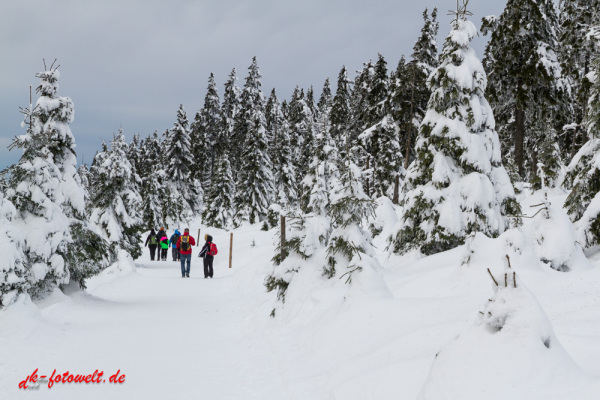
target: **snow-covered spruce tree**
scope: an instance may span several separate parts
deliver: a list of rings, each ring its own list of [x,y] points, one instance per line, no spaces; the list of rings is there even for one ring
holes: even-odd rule
[[[509,215],[519,215],[520,210],[514,196],[514,190],[501,161],[498,137],[494,129],[494,120],[492,110],[484,96],[487,80],[482,66],[469,44],[477,32],[474,25],[463,16],[459,16],[452,23],[452,29],[446,40],[440,59],[440,65],[430,76],[429,83],[432,94],[425,117],[420,127],[416,148],[418,157],[408,170],[404,185],[402,203],[404,210],[400,229],[392,240],[393,252],[404,253],[415,248],[428,255],[444,251],[463,244],[467,235],[476,232],[482,232],[489,236],[498,236],[509,224]]]
[[[283,208],[293,207],[298,202],[298,194],[295,169],[292,157],[292,149],[290,145],[289,125],[283,113],[281,105],[273,88],[273,90],[268,100],[266,110],[267,128],[268,136],[270,139],[269,153],[273,164],[273,169],[275,192],[274,202]]]
[[[75,141],[69,126],[73,120],[74,108],[70,98],[58,96],[59,70],[51,68],[36,75],[41,80],[36,92],[41,94],[34,107],[22,110],[25,115],[24,123],[27,127],[27,134],[15,138],[11,148],[23,148],[23,155],[18,163],[12,167],[7,197],[18,210],[17,222],[25,224],[20,229],[24,232],[26,264],[30,270],[30,294],[37,298],[61,284],[76,282],[85,287],[84,280],[105,267],[107,253],[103,243],[86,221],[85,194],[76,166]]]
[[[590,72],[594,57],[598,49],[597,44],[593,41],[587,40],[586,36],[592,27],[600,24],[600,0],[561,0],[560,5],[560,13],[559,17],[560,23],[559,37],[561,66],[572,90],[574,122],[564,139],[563,150],[563,159],[570,159],[587,139],[584,123],[590,93],[591,83],[587,76]]]
[[[235,224],[239,224],[243,221],[254,223],[261,221],[265,218],[274,193],[274,187],[272,171],[272,164],[268,151],[264,97],[261,88],[261,74],[254,56],[242,95],[240,112],[237,117],[235,128],[237,132],[235,140],[244,139],[239,165],[236,184],[237,190],[234,202],[236,210]]]
[[[394,183],[401,166],[402,157],[398,141],[398,128],[392,116],[392,106],[390,100],[389,81],[385,59],[380,55],[378,60],[374,67],[374,74],[371,80],[371,87],[367,94],[364,121],[369,127],[360,134],[359,139],[366,159],[363,163],[368,177],[365,182],[366,194],[370,197],[393,196]]]
[[[314,116],[311,109],[308,105],[305,96],[304,91],[296,86],[290,102],[287,115],[287,119],[289,123],[291,149],[296,172],[296,181],[300,182],[308,170],[312,157],[310,144],[314,141]]]
[[[317,104],[319,112],[320,117],[322,113],[327,112],[328,116],[330,114],[333,103],[333,96],[331,91],[331,87],[329,78],[326,78],[322,90],[321,95]]]
[[[413,53],[404,71],[398,70],[397,78],[403,82],[403,93],[396,94],[396,101],[406,106],[401,112],[408,113],[403,116],[405,133],[402,146],[406,169],[416,156],[415,151],[415,144],[418,128],[425,115],[431,92],[427,83],[428,77],[438,65],[438,47],[436,39],[440,25],[437,21],[437,11],[435,7],[430,17],[426,8],[423,13],[423,26],[421,30],[421,34],[413,46]]]
[[[205,225],[223,229],[231,229],[233,226],[233,219],[235,214],[234,205],[235,187],[227,150],[218,157],[214,176],[211,187],[206,198],[204,211],[202,213],[202,219]]]
[[[570,218],[575,224],[579,241],[583,247],[587,248],[600,243],[600,56],[597,56],[594,66],[595,70],[592,77],[593,84],[586,117],[586,124],[587,132],[590,138],[578,152],[573,159],[568,168],[566,183],[573,188],[565,203],[566,208]],[[600,42],[600,28],[592,31],[591,36]]]
[[[201,211],[203,194],[201,183],[196,179],[192,179],[192,169],[196,167],[194,156],[191,148],[189,126],[186,114],[182,104],[177,111],[177,120],[165,139],[165,148],[163,165],[165,165],[165,170],[168,183],[170,187],[171,197],[169,204],[180,203],[182,206],[182,213],[174,219],[176,223],[188,219],[193,215]]]
[[[358,279],[363,290],[369,290],[374,281],[373,276],[378,274],[379,264],[375,257],[375,251],[371,242],[370,232],[362,228],[363,221],[374,215],[375,203],[363,192],[361,178],[361,171],[351,160],[352,156],[348,156],[340,167],[340,179],[338,188],[332,188],[331,199],[331,204],[328,211],[333,228],[327,244],[327,264],[323,266],[323,277],[340,279],[351,286]]]
[[[222,121],[220,101],[212,72],[209,77],[207,91],[202,109],[197,114],[194,122],[191,128],[192,146],[192,150],[196,164],[195,168],[191,171],[193,177],[201,181],[204,190],[209,191],[214,172],[216,159],[224,149],[222,146],[221,134],[221,125]]]
[[[303,184],[306,188],[304,191],[306,197],[301,204],[301,209],[306,213],[312,213],[318,215],[327,215],[331,206],[331,198],[334,189],[339,188],[340,184],[340,179],[337,165],[339,161],[338,151],[335,141],[331,138],[330,131],[331,126],[327,117],[328,113],[324,112],[320,116],[317,128],[317,134],[314,142],[312,146],[313,159],[311,163],[309,172],[303,180]]]
[[[350,81],[346,67],[343,66],[338,76],[336,93],[333,100],[330,116],[329,118],[331,123],[331,137],[340,145],[343,135],[350,129],[351,107],[352,82]]]
[[[2,257],[0,260],[0,308],[10,305],[16,298],[20,294],[28,291],[30,283],[29,274],[29,270],[24,252],[25,245],[22,232],[15,226],[14,221],[18,214],[13,204],[5,198],[3,193],[0,190],[0,225],[2,228],[0,231],[0,246],[2,253]]]
[[[252,224],[265,220],[274,190],[274,179],[272,173],[272,165],[269,157],[264,114],[257,113],[255,121],[247,135],[242,156],[241,168],[238,174],[237,189],[234,201],[236,212],[235,221],[236,225],[246,220]]]
[[[95,155],[91,170],[91,183],[94,188],[91,199],[90,219],[92,223],[100,227],[108,241],[114,258],[118,255],[119,249],[123,249],[135,259],[141,255],[142,251],[140,244],[143,229],[141,211],[141,197],[132,183],[133,168],[126,155],[127,145],[124,136],[121,132],[110,141],[110,148]]]
[[[541,160],[537,151],[542,136],[546,134],[544,128],[548,123],[559,133],[564,125],[572,121],[571,105],[568,99],[569,89],[562,77],[562,70],[557,56],[558,42],[557,35],[558,21],[553,0],[509,0],[500,18],[484,18],[481,32],[492,34],[485,51],[484,64],[489,80],[486,94],[495,113],[504,161],[512,161],[510,167],[514,166],[521,180],[530,180],[537,172],[536,160],[548,164],[545,160]]]
[[[161,141],[156,130],[152,136],[148,136],[142,144],[143,156],[141,162],[141,169],[146,172],[142,182],[142,187],[141,192],[142,202],[141,209],[143,224],[146,229],[157,228],[160,226],[168,226],[167,220],[177,220],[181,214],[183,209],[182,202],[170,203],[171,197],[170,187],[168,183],[169,179],[163,166],[161,157],[162,153]]]
[[[228,149],[228,156],[231,164],[234,181],[237,177],[237,172],[239,163],[239,156],[241,153],[241,146],[243,143],[243,137],[241,143],[235,140],[235,124],[241,105],[241,90],[236,83],[237,77],[235,67],[231,72],[224,86],[223,101],[221,107],[222,122],[221,124],[222,134],[221,141],[223,147]]]

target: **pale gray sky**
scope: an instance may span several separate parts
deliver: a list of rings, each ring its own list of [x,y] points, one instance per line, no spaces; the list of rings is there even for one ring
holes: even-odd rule
[[[403,53],[408,59],[423,24],[422,13],[425,8],[438,7],[439,32],[438,41],[440,48],[450,28],[448,10],[457,8],[455,0],[256,0],[252,1],[234,0],[89,0],[34,0],[20,1],[0,0],[0,169],[17,162],[21,155],[20,150],[7,151],[7,147],[14,136],[22,134],[20,108],[29,104],[29,86],[37,87],[38,83],[35,73],[43,70],[42,58],[49,64],[57,58],[61,72],[59,95],[71,97],[75,105],[75,120],[71,125],[77,145],[78,160],[89,163],[103,140],[108,141],[121,127],[129,141],[135,132],[144,137],[156,130],[161,133],[173,125],[179,104],[183,104],[190,122],[203,103],[209,74],[213,71],[221,96],[224,83],[233,67],[237,68],[238,84],[242,87],[253,56],[257,56],[265,95],[275,88],[281,100],[289,98],[295,86],[306,88],[313,84],[317,97],[327,76],[334,83],[343,64],[353,73],[380,53],[385,57],[389,69],[394,69]],[[507,0],[471,0],[469,8],[474,14],[471,19],[478,27],[483,16],[501,13]],[[481,58],[486,38],[477,38],[473,45]]]

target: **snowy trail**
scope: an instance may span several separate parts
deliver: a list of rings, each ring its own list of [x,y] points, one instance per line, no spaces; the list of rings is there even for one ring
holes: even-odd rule
[[[177,394],[177,398],[255,399],[280,398],[277,379],[272,379],[277,363],[265,337],[260,332],[261,321],[268,322],[268,313],[256,311],[256,300],[265,294],[259,280],[242,291],[234,271],[216,263],[215,279],[203,279],[201,260],[193,255],[190,278],[181,279],[179,262],[145,260],[136,262],[136,272],[97,285],[93,281],[87,292],[68,297],[57,294],[40,304],[42,319],[33,326],[14,326],[12,337],[25,335],[27,340],[0,344],[19,348],[10,355],[21,355],[0,363],[0,372],[7,372],[7,382],[0,385],[8,388],[7,398],[24,398],[32,394],[18,389],[18,383],[37,367],[40,375],[67,372],[87,374],[97,369],[104,372],[105,384],[55,384],[50,390],[45,383],[38,391],[46,398],[62,398],[83,395],[86,399],[126,398],[165,399]],[[127,377],[122,385],[110,384],[107,379],[118,370]]]

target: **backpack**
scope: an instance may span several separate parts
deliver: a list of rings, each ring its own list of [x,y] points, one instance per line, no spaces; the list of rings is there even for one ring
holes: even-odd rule
[[[174,234],[171,240],[171,242],[173,245],[173,247],[176,247],[176,245],[180,236],[179,234]]]
[[[190,251],[189,236],[183,236],[182,235],[181,240],[180,247],[181,251]]]
[[[208,255],[213,256],[217,255],[218,251],[216,244],[215,244],[211,242],[209,247],[208,254]]]
[[[151,235],[150,237],[149,244],[152,245],[157,245],[157,239],[155,235]]]

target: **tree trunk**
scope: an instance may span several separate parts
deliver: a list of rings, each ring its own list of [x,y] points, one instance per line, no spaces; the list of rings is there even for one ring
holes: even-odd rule
[[[515,129],[514,144],[515,152],[514,156],[515,158],[515,162],[518,168],[518,173],[521,178],[525,178],[524,161],[524,144],[525,122],[525,111],[519,108],[517,108],[515,112]]]

